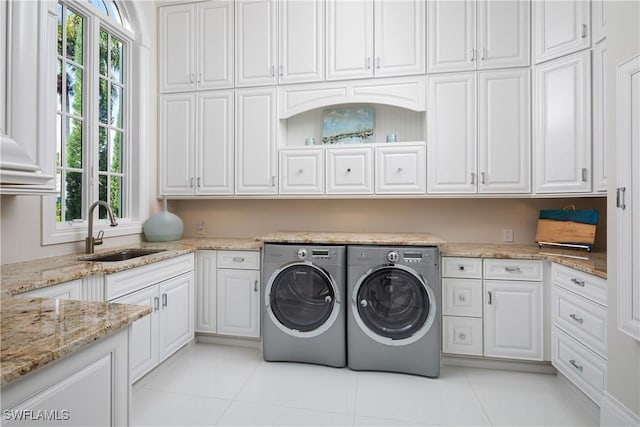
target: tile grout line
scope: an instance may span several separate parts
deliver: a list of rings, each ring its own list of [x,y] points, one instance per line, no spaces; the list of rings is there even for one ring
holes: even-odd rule
[[[484,414],[490,425],[490,426],[494,426],[494,424],[478,393],[473,385],[472,381],[469,378],[468,373],[468,369],[465,367],[460,367],[463,371],[466,380],[480,406],[481,407]]]

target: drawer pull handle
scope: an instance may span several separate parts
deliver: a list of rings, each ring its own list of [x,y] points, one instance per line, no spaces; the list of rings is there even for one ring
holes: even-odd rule
[[[464,265],[460,265],[459,268],[460,271],[464,271],[465,270],[465,266]]]
[[[163,293],[162,296],[162,305],[163,307],[167,307],[168,305],[168,297],[166,293]]]
[[[585,282],[581,280],[574,278],[573,279],[572,277],[571,282],[579,286],[583,287],[585,286]]]
[[[570,359],[569,362],[574,368],[581,372],[584,370],[583,366],[578,364],[577,363],[574,359]]]
[[[245,258],[241,257],[233,257],[233,262],[245,262]]]
[[[584,319],[577,316],[576,314],[572,313],[568,316],[571,318],[575,321],[579,323],[579,324],[583,324],[584,320]]]
[[[460,300],[458,301],[465,302],[465,296],[463,295],[459,295],[458,299]]]
[[[258,292],[258,280],[255,280],[254,283],[254,292]]]
[[[516,273],[521,272],[521,269],[518,267],[505,267],[505,271],[511,273]]]
[[[159,297],[154,297],[154,311],[158,311],[159,309]]]
[[[492,294],[489,290],[488,295],[488,304],[491,305],[492,303]]]

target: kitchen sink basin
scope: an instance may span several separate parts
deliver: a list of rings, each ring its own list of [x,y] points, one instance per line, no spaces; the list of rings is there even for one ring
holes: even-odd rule
[[[116,252],[112,252],[107,254],[97,255],[80,258],[84,261],[105,262],[112,262],[123,261],[144,256],[153,254],[165,251],[164,249],[126,249]]]

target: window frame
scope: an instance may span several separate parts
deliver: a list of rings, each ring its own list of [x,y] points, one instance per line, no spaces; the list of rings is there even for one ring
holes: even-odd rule
[[[126,216],[118,219],[118,227],[109,227],[107,219],[98,219],[99,209],[94,210],[94,234],[103,229],[109,237],[142,233],[142,221],[148,209],[143,201],[144,187],[148,181],[144,174],[147,170],[142,163],[144,149],[141,136],[143,126],[138,119],[142,116],[142,100],[145,92],[140,83],[145,60],[139,57],[141,53],[141,42],[135,33],[128,28],[131,22],[126,3],[118,1],[117,5],[123,22],[122,26],[104,14],[101,10],[84,0],[58,0],[55,4],[62,3],[84,18],[85,25],[83,36],[85,71],[83,82],[85,125],[83,129],[86,151],[83,155],[83,169],[86,175],[83,181],[83,202],[82,210],[84,219],[60,222],[56,221],[56,194],[42,197],[42,244],[46,245],[81,241],[87,237],[87,211],[90,205],[98,199],[99,189],[99,150],[98,145],[99,119],[98,115],[99,65],[99,33],[102,28],[123,42],[123,80],[125,87],[123,110],[128,113],[123,114],[123,139],[121,159],[122,172],[125,176],[123,183],[122,207],[126,209]],[[56,66],[52,68],[57,71],[57,55],[53,55],[56,61]],[[54,155],[56,140],[52,140]],[[56,111],[51,113],[54,120]],[[55,86],[48,89],[55,91]]]

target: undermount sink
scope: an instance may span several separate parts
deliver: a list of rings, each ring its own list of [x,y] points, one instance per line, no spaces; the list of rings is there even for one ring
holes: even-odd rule
[[[165,251],[164,249],[126,249],[119,251],[101,255],[97,255],[80,258],[84,261],[111,262],[123,261],[127,260],[157,253]]]

